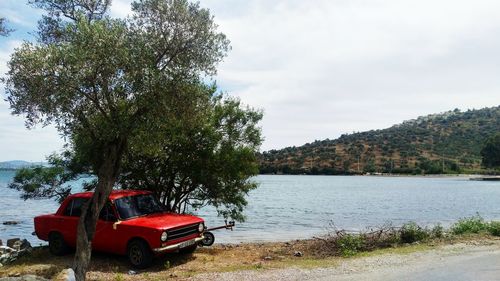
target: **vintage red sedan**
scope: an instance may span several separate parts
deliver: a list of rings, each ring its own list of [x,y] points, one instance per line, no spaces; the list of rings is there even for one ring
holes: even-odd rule
[[[154,257],[164,253],[180,251],[185,252],[191,252],[195,250],[198,244],[202,240],[205,228],[203,219],[195,216],[165,212],[163,207],[152,193],[147,191],[125,190],[116,190],[111,193],[108,201],[100,214],[92,244],[93,250],[123,255],[127,255],[130,262],[134,267],[141,268],[148,267],[152,262]],[[77,225],[83,204],[92,197],[92,192],[86,192],[69,195],[54,214],[38,216],[34,218],[35,232],[39,239],[48,241],[50,252],[55,255],[63,255],[76,246]]]

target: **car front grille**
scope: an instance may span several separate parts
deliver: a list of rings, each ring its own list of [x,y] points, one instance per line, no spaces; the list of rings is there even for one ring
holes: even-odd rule
[[[183,237],[190,236],[190,235],[198,233],[198,224],[192,224],[194,225],[190,225],[167,231],[168,235],[167,241],[175,240]]]

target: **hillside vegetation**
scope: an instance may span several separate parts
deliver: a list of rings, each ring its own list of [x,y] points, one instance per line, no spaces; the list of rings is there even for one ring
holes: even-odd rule
[[[424,116],[385,129],[342,135],[339,139],[317,141],[298,147],[289,147],[279,150],[271,150],[260,154],[260,173],[305,174],[343,174],[376,173],[430,174],[470,172],[481,172],[481,157],[480,152],[487,138],[500,131],[500,106],[462,112],[457,109],[443,113]]]

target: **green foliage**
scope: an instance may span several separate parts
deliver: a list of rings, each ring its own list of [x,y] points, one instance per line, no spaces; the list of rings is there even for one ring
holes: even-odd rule
[[[487,168],[499,168],[500,166],[500,133],[498,133],[487,139],[482,149],[481,148],[482,164]]]
[[[85,175],[86,168],[76,161],[76,158],[72,156],[68,151],[60,155],[53,154],[47,157],[48,166],[40,166],[24,168],[17,170],[12,183],[9,184],[9,188],[15,189],[21,191],[21,197],[26,200],[29,199],[54,198],[61,203],[70,193],[71,189],[70,182],[76,180]]]
[[[352,256],[356,254],[363,249],[364,241],[364,237],[363,235],[351,234],[345,234],[337,239],[336,241],[336,245],[338,248],[342,256],[347,257]]]
[[[242,211],[246,204],[245,195],[257,185],[248,178],[258,172],[255,154],[262,140],[260,129],[257,124],[262,118],[262,112],[241,106],[238,100],[224,97],[216,91],[216,85],[204,83],[216,72],[216,66],[225,56],[230,47],[225,35],[220,32],[208,10],[185,0],[145,0],[132,3],[132,16],[126,19],[113,19],[106,15],[111,0],[84,1],[54,0],[32,0],[31,4],[46,11],[39,25],[37,43],[25,43],[13,54],[6,82],[7,97],[14,114],[24,114],[28,128],[38,124],[54,124],[69,142],[70,157],[65,160],[81,163],[86,169],[75,170],[66,163],[22,172],[15,188],[21,189],[32,198],[66,195],[69,187],[65,184],[75,174],[90,174],[97,177],[97,182],[89,182],[88,189],[114,185],[119,179],[121,187],[149,189],[158,194],[169,210],[183,212],[187,207],[198,208],[208,204],[216,207],[221,215],[243,220]]]
[[[490,234],[494,236],[500,236],[500,221],[492,221],[487,225],[487,229]]]
[[[181,213],[189,209],[196,209],[206,205],[214,206],[220,215],[237,220],[243,220],[242,212],[247,203],[244,196],[257,185],[249,178],[258,173],[257,161],[255,155],[262,140],[257,124],[262,117],[262,113],[242,106],[238,100],[217,95],[211,95],[212,90],[208,90],[209,95],[201,95],[193,105],[186,105],[180,116],[165,123],[163,129],[158,129],[155,133],[143,136],[149,140],[148,149],[136,146],[129,150],[123,169],[124,173],[120,180],[121,187],[153,190],[168,210]]]
[[[98,215],[119,177],[126,152],[130,150],[147,153],[138,148],[149,149],[149,139],[143,136],[156,134],[157,128],[165,127],[164,123],[183,110],[174,101],[183,100],[190,101],[200,87],[215,74],[217,65],[229,51],[229,43],[224,34],[217,31],[217,26],[208,10],[185,0],[140,0],[132,4],[132,15],[125,19],[112,19],[107,13],[111,0],[31,0],[31,4],[46,11],[38,25],[37,43],[26,42],[12,54],[7,75],[2,81],[6,84],[5,91],[13,114],[25,116],[28,128],[40,124],[53,124],[68,142],[68,150],[97,178],[94,195],[82,212],[82,218],[79,222],[75,260],[76,280],[85,280],[85,274],[90,258],[88,254],[95,231]],[[31,174],[27,172],[20,178],[26,178],[28,190],[49,190],[54,193],[63,184],[55,183],[56,188],[46,188],[48,179],[59,180],[57,173],[64,175],[63,169],[50,167]],[[222,149],[233,149],[229,146]]]
[[[401,227],[400,234],[400,238],[403,243],[411,243],[421,241],[426,239],[429,237],[429,233],[426,229],[421,227],[414,222],[410,222],[405,224]]]
[[[388,226],[372,229],[368,232],[364,231],[355,233],[348,233],[344,230],[335,230],[322,237],[317,238],[318,244],[315,244],[315,250],[323,255],[348,256],[352,256],[358,253],[363,252],[390,247],[404,243],[411,243],[433,239],[440,239],[444,237],[445,233],[445,229],[439,224],[430,229],[420,226],[414,222],[408,222],[399,228]],[[463,219],[454,224],[450,230],[455,235],[459,235],[484,232],[494,236],[500,236],[500,222],[494,221],[487,223],[482,220],[478,215],[474,217]]]
[[[440,238],[444,237],[444,227],[442,225],[438,224],[431,229],[430,233],[430,237],[433,238]]]
[[[468,234],[472,233],[476,234],[482,232],[486,230],[488,225],[481,216],[477,215],[475,216],[461,219],[451,227],[451,231],[455,234],[457,235],[464,234]]]
[[[417,118],[383,130],[374,130],[360,133],[346,134],[335,140],[328,140],[316,141],[297,147],[289,147],[279,150],[266,151],[259,155],[260,173],[272,173],[313,174],[314,167],[314,173],[323,174],[376,173],[431,174],[455,174],[463,171],[478,172],[481,168],[481,150],[487,138],[498,132],[500,125],[500,106],[475,110],[470,110],[463,112],[457,110]]]

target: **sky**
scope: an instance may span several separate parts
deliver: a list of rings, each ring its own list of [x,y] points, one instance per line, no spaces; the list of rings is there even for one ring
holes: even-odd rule
[[[219,66],[216,80],[221,90],[239,98],[246,104],[264,111],[264,117],[261,123],[264,139],[261,151],[299,145],[317,140],[338,138],[341,134],[384,128],[418,116],[458,109],[465,110],[500,105],[500,1],[494,0],[312,0],[201,0],[200,5],[211,10],[220,31],[226,34],[231,41],[232,50]],[[64,142],[53,127],[25,129],[23,116],[12,116],[1,84],[0,87],[0,161],[19,159],[31,161],[41,161],[49,154],[62,148]],[[15,29],[11,36],[0,39],[0,76],[8,71],[6,64],[13,50],[25,40],[32,40],[41,12],[18,0],[0,0],[0,17],[6,17],[11,28]],[[130,0],[113,0],[110,13],[115,17],[123,17],[130,13]]]

